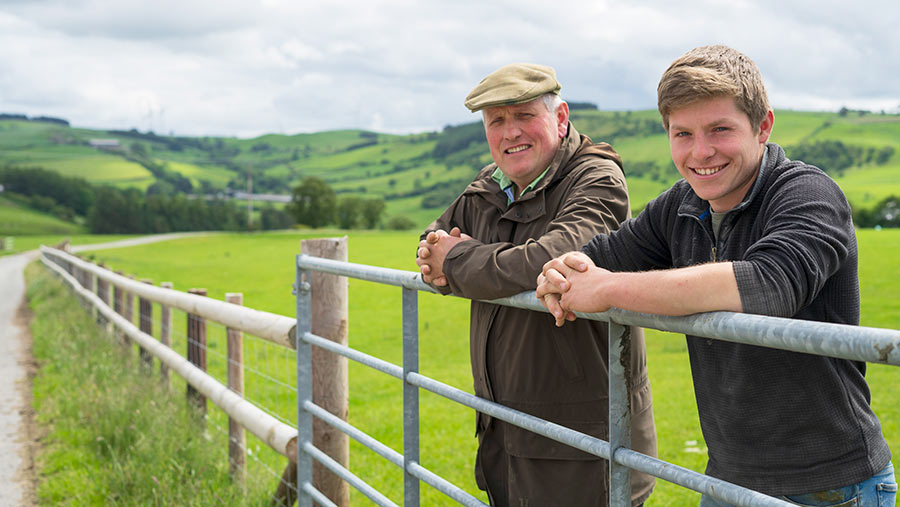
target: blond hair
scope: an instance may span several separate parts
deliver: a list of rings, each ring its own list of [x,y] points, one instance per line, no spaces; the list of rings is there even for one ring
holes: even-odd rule
[[[721,97],[733,97],[738,108],[747,115],[753,127],[758,129],[770,109],[768,98],[758,67],[750,58],[738,51],[723,45],[700,46],[689,51],[674,61],[664,73],[658,85],[658,109],[662,117],[664,127],[668,130],[670,113],[675,109],[685,106],[702,99]]]

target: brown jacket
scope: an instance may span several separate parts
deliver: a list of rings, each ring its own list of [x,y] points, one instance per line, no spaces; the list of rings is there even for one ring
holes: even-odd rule
[[[545,262],[566,252],[579,249],[595,235],[613,230],[630,215],[627,189],[619,155],[606,143],[596,143],[578,133],[570,123],[568,133],[545,175],[535,188],[507,206],[507,196],[490,177],[497,165],[490,163],[427,230],[459,228],[475,239],[455,245],[442,265],[449,285],[442,291],[473,299],[494,299],[536,289],[536,279]],[[605,440],[608,439],[608,376],[607,323],[581,319],[558,328],[549,314],[473,301],[471,305],[470,342],[475,394]],[[638,327],[632,331],[632,448],[655,457],[656,439],[643,333]],[[506,426],[505,448],[510,455],[529,458],[588,460],[597,457],[516,427]],[[651,491],[655,480],[648,475],[633,473],[633,498],[642,501]],[[482,433],[491,420],[479,413],[477,431]]]

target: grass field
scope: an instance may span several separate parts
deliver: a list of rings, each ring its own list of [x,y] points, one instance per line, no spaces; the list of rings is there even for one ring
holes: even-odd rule
[[[32,210],[0,196],[0,237],[11,236],[16,236],[19,241],[23,239],[22,235],[47,234],[56,234],[60,235],[73,234],[79,234],[85,232],[85,227],[61,220],[49,214]]]
[[[34,404],[37,411],[41,449],[35,459],[41,478],[36,486],[39,505],[168,505],[191,506],[218,505],[268,505],[272,490],[264,483],[249,483],[246,493],[230,479],[227,459],[222,459],[222,448],[209,445],[202,419],[184,403],[184,393],[166,389],[161,382],[147,382],[147,374],[135,367],[138,360],[109,335],[99,333],[96,324],[67,288],[48,271],[33,263],[27,271],[29,305],[35,315],[32,322],[33,354],[41,372],[33,379]]]
[[[289,291],[294,277],[293,258],[298,252],[301,235],[292,232],[249,235],[226,235],[187,239],[132,248],[101,251],[91,254],[109,266],[156,282],[173,280],[176,288],[207,287],[210,297],[222,299],[225,292],[243,292],[245,306],[293,316],[294,300]],[[647,330],[648,357],[661,459],[702,472],[706,458],[696,413],[684,336]],[[468,304],[462,299],[425,294],[420,295],[420,370],[426,375],[471,393],[468,351]],[[471,473],[475,448],[473,412],[423,392],[422,401],[422,464],[478,496]],[[896,254],[900,247],[900,230],[860,230],[859,234],[863,325],[900,329],[900,303],[897,299],[900,269]],[[350,280],[350,346],[394,363],[400,363],[400,289]],[[401,424],[401,385],[394,379],[351,362],[350,422],[397,450],[402,449]],[[418,233],[353,232],[349,236],[349,261],[414,271],[414,248]],[[900,393],[896,392],[900,369],[871,364],[867,375],[872,391],[872,404],[883,424],[884,433],[893,449],[900,450]],[[358,444],[351,443],[351,470],[398,501],[402,498],[402,476],[398,470]],[[699,495],[660,480],[647,506],[695,504]],[[442,495],[423,485],[423,506],[452,504]],[[317,231],[320,236],[344,235],[343,231]],[[366,505],[364,497],[355,493],[353,505]]]

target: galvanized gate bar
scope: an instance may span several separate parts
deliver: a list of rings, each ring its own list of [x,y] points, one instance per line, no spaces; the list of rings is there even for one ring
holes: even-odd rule
[[[403,368],[388,362],[316,335],[308,332],[298,334],[304,342],[315,345],[321,348],[348,358],[399,379],[403,379]]]
[[[409,472],[416,477],[461,504],[470,507],[491,507],[453,484],[416,463],[412,463],[409,468]]]
[[[305,443],[311,443],[313,439],[313,421],[311,413],[303,409],[303,403],[307,401],[312,402],[312,373],[311,344],[297,339],[296,348],[297,390],[297,422],[298,426],[297,465],[297,481],[298,489],[306,490],[306,485],[312,486],[313,480],[313,468],[312,458],[302,450]],[[307,280],[310,272],[297,268],[294,288],[296,295],[297,336],[303,336],[311,331],[311,287]],[[313,501],[311,497],[304,495],[297,495],[298,507],[313,507]]]
[[[419,503],[419,479],[410,473],[411,466],[419,462],[419,389],[405,380],[403,386],[403,413],[404,477],[404,507],[417,507]],[[411,373],[418,373],[418,291],[414,289],[402,288],[402,342],[403,378],[407,379]]]
[[[371,450],[397,466],[399,468],[403,469],[403,456],[399,453],[355,427],[346,422],[310,401],[303,402],[303,408],[327,424],[343,432]]]
[[[411,374],[408,380],[415,385],[479,411],[600,457],[609,459],[609,444],[602,440],[535,417],[475,396],[419,374]],[[654,475],[684,487],[719,498],[727,499],[739,507],[783,507],[791,504],[762,494],[640,453],[629,449],[619,448],[616,452],[616,461],[633,469]]]
[[[610,321],[608,325],[608,359],[609,377],[608,386],[609,398],[608,403],[609,419],[609,444],[612,454],[618,449],[631,447],[631,366],[631,345],[630,328]],[[631,507],[632,488],[631,481],[631,470],[609,459],[609,507]]]
[[[728,312],[715,312],[679,317],[673,317],[633,312],[613,308],[606,312],[590,314],[576,313],[577,317],[603,321],[614,320],[624,325],[631,325],[730,341],[847,359],[900,366],[900,330],[852,326]],[[337,261],[301,255],[297,258],[299,267],[381,283],[432,292],[437,292],[422,281],[418,273]],[[492,303],[545,312],[531,290],[514,296],[486,301]]]
[[[334,503],[326,496],[317,489],[310,483],[306,483],[302,489],[305,492],[310,495],[317,504],[322,507],[339,507]]]
[[[419,273],[375,266],[340,261],[310,256],[305,254],[299,254],[297,258],[297,265],[302,269],[308,269],[320,272],[343,276],[412,289],[434,293],[438,293],[436,290],[422,281]]]
[[[603,458],[609,459],[609,446],[607,442],[565,427],[484,399],[421,375],[413,373],[408,376],[407,381],[415,385],[451,400],[533,432],[550,438]]]
[[[649,474],[686,488],[724,500],[740,507],[785,507],[794,505],[755,491],[718,479],[708,476],[680,466],[657,459],[629,449],[619,448],[614,452],[614,460],[635,470]]]
[[[306,442],[302,444],[303,451],[362,493],[379,506],[386,507],[400,507],[378,491],[323,452],[317,448],[310,442]]]
[[[613,308],[605,314],[608,318],[638,326],[741,343],[838,358],[900,366],[900,331],[896,330],[792,319],[750,314],[725,312],[715,312],[679,317],[671,317],[639,313]],[[589,314],[579,315],[588,318],[593,318]]]

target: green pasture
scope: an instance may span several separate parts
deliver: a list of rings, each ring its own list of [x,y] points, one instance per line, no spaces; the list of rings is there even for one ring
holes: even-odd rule
[[[31,326],[33,357],[39,369],[32,382],[36,422],[39,426],[40,448],[35,457],[37,505],[168,505],[191,506],[214,505],[269,505],[274,481],[251,481],[243,488],[232,480],[223,447],[211,445],[206,422],[184,402],[184,391],[173,391],[160,382],[150,382],[133,352],[121,346],[121,341],[101,331],[92,317],[63,283],[36,262],[26,269],[29,306],[33,313]]]
[[[191,180],[194,185],[199,185],[199,180],[207,180],[215,186],[223,188],[236,174],[232,171],[220,167],[200,166],[192,163],[168,161],[167,164],[169,169],[185,176]]]
[[[91,256],[113,268],[158,282],[173,281],[176,288],[205,287],[212,298],[223,299],[225,292],[243,292],[245,306],[290,316],[295,312],[291,287],[294,277],[293,258],[298,253],[300,240],[312,236],[298,233],[269,233],[265,234],[228,234],[179,240],[136,247],[90,252]],[[647,330],[648,358],[659,441],[659,458],[700,472],[706,467],[705,447],[698,423],[684,338],[680,335]],[[472,393],[468,351],[468,303],[464,300],[424,293],[419,296],[420,370],[426,375]],[[484,499],[476,487],[471,473],[476,445],[473,412],[423,391],[421,397],[421,464]],[[860,230],[859,235],[863,325],[900,329],[900,303],[896,297],[900,278],[896,253],[900,247],[900,230]],[[349,342],[353,347],[398,365],[401,359],[400,289],[351,279],[350,284]],[[350,422],[398,451],[402,449],[401,384],[395,379],[351,362]],[[349,261],[406,270],[415,270],[414,253],[418,232],[352,232],[349,236]],[[896,367],[869,365],[868,375],[873,403],[892,449],[900,450],[900,394],[896,390],[900,372]],[[402,475],[398,469],[362,446],[351,441],[351,470],[383,491],[397,503],[402,500]],[[698,494],[659,480],[647,506],[696,504]],[[290,355],[259,349],[252,352],[268,364],[282,364],[270,369],[291,383]],[[293,421],[293,401],[282,394],[255,392],[254,398],[278,403],[278,411]],[[423,505],[453,505],[446,497],[423,484]],[[315,236],[341,236],[345,231],[316,231]],[[363,496],[354,492],[353,505],[367,505]]]
[[[135,187],[144,189],[155,181],[152,174],[142,166],[118,156],[101,152],[84,146],[50,146],[6,151],[1,160],[23,167],[35,166],[50,170],[56,171],[65,176],[82,178],[96,184],[109,184],[125,187]]]
[[[61,220],[49,214],[37,211],[24,207],[0,196],[0,237],[16,236],[19,242],[22,235],[30,235],[38,233],[49,234],[78,234],[84,232],[84,227],[73,223]]]
[[[285,193],[307,176],[323,177],[337,192],[371,198],[408,193],[446,181],[471,178],[479,168],[490,161],[489,153],[475,144],[446,156],[434,156],[434,149],[445,137],[443,132],[406,135],[393,135],[352,130],[331,131],[293,135],[269,134],[250,139],[224,138],[195,138],[204,148],[174,137],[181,149],[174,151],[164,137],[139,139],[98,130],[71,128],[47,123],[9,120],[0,122],[0,164],[42,167],[97,183],[145,189],[156,180],[145,168],[116,154],[99,151],[84,145],[90,138],[117,138],[126,148],[137,142],[145,146],[154,159],[197,183],[204,179],[221,188],[237,174],[226,167],[251,168],[278,182]],[[900,195],[900,115],[815,112],[776,110],[772,141],[788,147],[804,142],[839,140],[850,145],[877,148],[893,146],[897,151],[887,164],[848,168],[837,180],[854,206],[868,209],[889,195]],[[680,177],[671,163],[667,137],[652,127],[661,120],[656,109],[633,111],[572,110],[571,119],[576,128],[596,141],[610,142],[623,158],[635,212]],[[402,214],[415,220],[419,227],[425,226],[432,212],[420,208],[421,198],[396,198],[387,201],[387,216]],[[660,169],[659,174],[638,176],[629,166],[639,162],[654,162]]]

